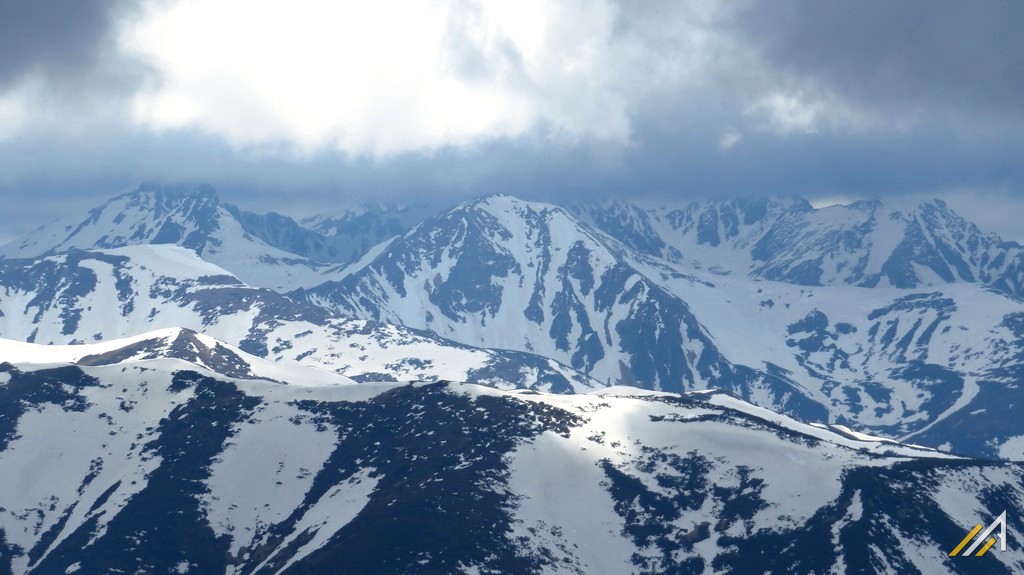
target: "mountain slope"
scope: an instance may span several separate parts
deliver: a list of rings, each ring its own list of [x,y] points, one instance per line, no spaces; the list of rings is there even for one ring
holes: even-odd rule
[[[711,387],[730,390],[755,403],[811,420],[830,421],[888,437],[905,437],[979,456],[1024,457],[1024,423],[1009,415],[1000,426],[984,425],[988,412],[994,397],[1004,397],[1008,406],[1024,400],[1015,382],[1024,369],[1024,339],[1009,326],[1024,309],[1024,302],[1004,292],[972,282],[942,284],[943,291],[883,287],[803,286],[725,274],[695,264],[666,244],[657,249],[656,217],[634,208],[616,221],[600,223],[607,233],[579,221],[560,207],[492,196],[463,205],[424,222],[336,280],[295,294],[329,310],[432,330],[451,339],[482,346],[529,350],[563,361],[605,383],[675,390]],[[764,219],[800,209],[796,200],[764,206]],[[970,436],[955,431],[953,421],[972,428]],[[627,227],[648,231],[631,237]]]
[[[606,384],[627,384],[671,391],[716,387],[762,398],[771,407],[786,409],[812,419],[825,419],[827,412],[793,387],[794,383],[777,374],[734,365],[720,355],[687,304],[653,283],[620,258],[617,247],[578,223],[570,214],[555,206],[526,202],[507,196],[492,196],[466,203],[427,220],[388,245],[370,261],[342,271],[342,278],[294,295],[322,307],[356,317],[384,321],[432,331],[444,337],[472,345],[525,351],[554,358]]]
[[[325,238],[337,249],[337,261],[345,263],[357,261],[375,246],[407,231],[420,222],[440,210],[441,206],[425,203],[366,202],[331,215],[318,215],[302,219],[300,224]]]
[[[145,245],[110,250],[82,251],[32,260],[0,260],[0,337],[44,344],[84,343],[129,337],[159,329],[185,327],[206,334],[259,357],[328,369],[360,381],[455,379],[497,385],[534,387],[564,391],[593,386],[592,381],[552,360],[521,352],[482,350],[397,326],[339,317],[308,305],[295,302],[271,290],[251,287],[185,248],[168,245]]]
[[[1024,301],[997,290],[973,283],[956,283],[932,290],[914,290],[836,286],[807,287],[721,275],[706,283],[690,281],[638,265],[653,281],[689,303],[695,315],[724,357],[745,366],[774,366],[799,383],[813,400],[828,407],[831,420],[879,435],[912,440],[978,456],[1024,458],[1024,426],[1018,416],[1000,417],[997,425],[990,417],[1024,403],[1024,391],[1017,385],[1024,368],[1024,334],[1017,327],[1024,310]],[[988,409],[980,403],[992,404],[1000,397],[1001,407]]]
[[[270,361],[252,355],[214,338],[183,328],[168,328],[131,337],[90,344],[68,345],[41,345],[0,338],[0,356],[9,363],[54,364],[70,363],[84,366],[117,365],[157,359],[179,359],[209,370],[217,375],[237,379],[257,379],[282,382],[293,381],[309,386],[322,385],[349,385],[355,382],[339,374],[316,367]]]
[[[728,200],[649,209],[626,203],[578,204],[568,208],[491,196],[447,210],[374,247],[357,262],[335,265],[323,273],[333,281],[293,294],[300,303],[251,288],[196,257],[175,257],[182,270],[155,273],[171,260],[169,250],[147,267],[145,250],[130,254],[133,272],[93,254],[0,265],[7,287],[0,310],[0,336],[43,342],[87,342],[181,326],[205,332],[264,358],[325,366],[357,379],[452,379],[533,385],[528,379],[544,373],[542,387],[566,390],[595,383],[573,371],[585,372],[603,384],[629,384],[668,390],[722,388],[765,406],[811,420],[845,424],[862,431],[988,457],[1024,457],[1024,421],[1014,413],[1024,361],[1024,337],[1015,328],[1024,305],[1013,293],[1014,246],[985,235],[939,202],[899,205],[872,202],[815,210],[802,200]],[[380,205],[347,212],[348,217],[307,222],[317,230],[306,230],[283,216],[253,214],[214,202],[187,207],[203,194],[156,191],[139,195],[138,223],[148,231],[146,219],[211,210],[249,232],[224,237],[226,243],[258,241],[298,251],[327,249],[333,239],[404,230],[416,210]],[[254,261],[247,273],[275,275],[277,264]],[[187,244],[216,238],[198,227]],[[103,226],[91,224],[72,237],[91,235]],[[507,350],[481,352],[466,345]],[[356,322],[335,317],[340,314],[362,318]],[[377,320],[414,329],[378,325]]]
[[[1024,553],[1016,546],[967,561],[946,556],[970,526],[1006,509],[1013,531],[1021,527],[1024,469],[1017,465],[976,462],[798,423],[721,394],[661,395],[618,389],[596,395],[554,396],[452,384],[307,387],[258,382],[222,381],[179,360],[157,360],[134,365],[37,369],[0,364],[0,407],[0,526],[4,567],[15,572],[194,572],[198,573],[433,572],[601,573],[752,572],[822,573],[827,571],[1009,573],[1024,567]],[[65,433],[51,433],[57,421]]]
[[[351,256],[346,253],[345,246],[332,238],[306,228],[291,218],[274,212],[264,214],[247,211],[231,204],[222,205],[232,217],[237,220],[244,232],[272,247],[316,262],[333,263],[343,263],[351,261]]]
[[[815,210],[801,199],[737,200],[705,201],[646,209],[624,202],[573,205],[569,209],[595,226],[642,252],[677,261],[685,259],[711,271],[805,285],[851,285],[869,287],[928,288],[956,282],[979,283],[1019,296],[1024,295],[1024,247],[1014,242],[1004,242],[961,217],[940,200],[921,202],[873,200]]]
[[[180,187],[145,184],[133,191],[116,197],[82,215],[78,214],[67,216],[1,248],[0,255],[9,258],[23,258],[57,254],[75,250],[104,249],[147,244],[174,244],[190,249],[208,261],[217,264],[248,283],[281,291],[318,283],[320,273],[327,265],[281,249],[262,240],[259,233],[251,233],[247,228],[259,227],[245,214],[221,203],[210,186]],[[317,234],[296,227],[291,231],[314,244]],[[287,219],[280,215],[274,224],[282,227]],[[293,244],[301,240],[291,237]],[[283,239],[276,244],[284,246]]]

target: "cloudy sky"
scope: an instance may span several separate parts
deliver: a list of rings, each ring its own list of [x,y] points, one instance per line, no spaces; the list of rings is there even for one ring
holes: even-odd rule
[[[644,0],[0,0],[0,239],[67,211],[75,211],[142,181],[212,183],[228,199],[254,209],[322,210],[367,198],[465,197],[499,191],[531,198],[618,196],[657,198],[797,194],[822,202],[864,197],[941,196],[989,229],[1024,240],[1024,120],[1024,4],[1015,0],[950,1]]]

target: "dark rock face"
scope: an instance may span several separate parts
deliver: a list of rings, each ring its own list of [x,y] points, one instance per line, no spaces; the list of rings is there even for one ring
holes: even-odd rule
[[[147,485],[134,495],[107,524],[101,536],[93,541],[95,525],[88,522],[62,540],[36,568],[41,572],[58,572],[57,566],[67,567],[76,563],[86,572],[107,572],[128,571],[173,572],[182,564],[197,572],[225,572],[228,547],[225,537],[218,537],[204,521],[199,496],[205,492],[203,482],[211,477],[209,468],[214,459],[224,448],[233,426],[244,422],[259,404],[258,399],[247,396],[232,385],[182,371],[175,377],[174,384],[178,389],[187,388],[194,392],[190,400],[175,407],[154,431],[160,437],[149,442],[142,448],[146,456],[160,458],[161,464],[147,478]]]

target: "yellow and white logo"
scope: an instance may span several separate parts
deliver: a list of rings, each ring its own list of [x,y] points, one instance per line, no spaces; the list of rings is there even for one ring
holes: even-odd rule
[[[977,524],[970,532],[948,555],[954,557],[959,555],[966,556],[983,556],[996,542],[998,536],[999,547],[999,551],[1005,552],[1007,540],[1006,513],[1004,510],[975,540],[975,538],[982,530],[982,524]],[[961,551],[973,540],[975,541],[961,555]],[[998,527],[999,531],[996,537],[992,537],[993,533]],[[981,546],[980,550],[975,553],[980,544]]]

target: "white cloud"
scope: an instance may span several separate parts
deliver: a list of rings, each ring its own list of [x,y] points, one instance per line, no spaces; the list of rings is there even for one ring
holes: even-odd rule
[[[121,113],[114,101],[101,99],[91,95],[78,97],[74,102],[55,95],[51,85],[41,75],[29,74],[5,91],[0,91],[0,142],[10,141],[30,134],[47,133],[70,137],[79,137],[95,129],[118,121]],[[89,102],[85,110],[75,106],[76,102]]]
[[[814,134],[825,131],[857,133],[884,126],[899,131],[908,130],[914,121],[913,115],[895,121],[881,118],[867,110],[856,108],[840,95],[806,82],[804,87],[794,88],[787,86],[794,83],[793,78],[773,77],[765,83],[764,94],[752,100],[745,109],[745,115],[763,128],[782,136]]]
[[[852,111],[839,96],[773,69],[728,30],[740,4],[698,0],[647,2],[643,0],[142,0],[142,8],[119,14],[111,50],[76,89],[47,84],[44,77],[0,93],[0,140],[40,134],[51,136],[139,133],[148,135],[179,131],[225,141],[243,158],[309,158],[321,152],[340,151],[349,156],[387,157],[407,152],[469,147],[482,142],[539,135],[534,145],[587,143],[590,149],[622,150],[634,144],[634,124],[649,126],[652,120],[686,138],[689,117],[704,123],[709,131],[695,137],[725,153],[748,135],[762,130],[786,136],[866,126],[863,114]],[[105,83],[119,88],[104,92]]]
[[[723,133],[719,140],[719,150],[724,152],[733,149],[742,139],[742,134],[738,131],[732,128]]]
[[[13,138],[20,134],[26,126],[29,116],[28,103],[23,90],[15,90],[0,95],[0,142]]]
[[[809,198],[809,202],[814,209],[821,209],[834,206],[847,206],[863,198],[857,198],[846,195],[828,195],[830,196],[813,197]]]
[[[541,125],[558,137],[587,138],[624,143],[630,139],[630,97],[643,88],[628,72],[641,54],[626,40],[615,38],[616,6],[607,0],[508,0],[448,2],[429,0],[376,0],[372,2],[327,2],[320,0],[180,0],[172,3],[154,2],[122,36],[123,49],[156,69],[159,79],[136,95],[132,116],[139,125],[156,129],[197,128],[223,137],[238,147],[291,146],[302,153],[333,147],[351,154],[389,155],[406,151],[468,145],[481,140],[518,137]]]
[[[805,133],[813,133],[818,131],[824,111],[822,103],[810,99],[799,93],[793,93],[773,92],[754,102],[747,109],[748,115],[763,118],[770,129],[781,134]]]

